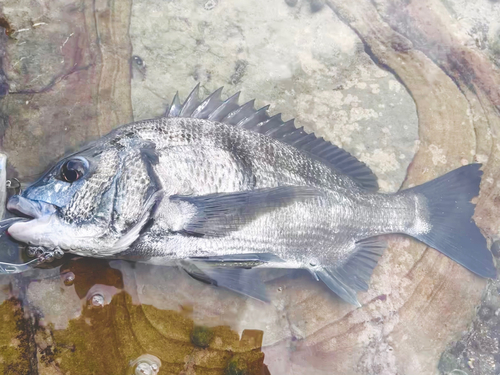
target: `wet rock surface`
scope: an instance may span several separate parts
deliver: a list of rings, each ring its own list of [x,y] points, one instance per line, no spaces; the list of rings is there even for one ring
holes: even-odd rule
[[[196,324],[190,308],[163,309],[144,303],[135,303],[137,290],[129,286],[134,283],[134,273],[122,272],[116,268],[131,269],[131,264],[115,260],[113,268],[108,261],[81,258],[69,261],[61,266],[61,277],[50,277],[30,282],[27,299],[31,313],[39,319],[34,326],[22,320],[34,337],[32,345],[36,352],[37,369],[39,374],[67,373],[90,374],[108,373],[113,374],[143,374],[138,369],[160,375],[169,374],[236,374],[261,375],[270,374],[263,363],[264,355],[261,350],[263,331],[247,330],[238,333],[225,324],[219,324],[214,320],[209,327]],[[74,275],[73,283],[67,286],[63,276],[70,272]],[[6,340],[0,334],[0,346],[16,334],[5,332]],[[14,356],[13,363],[23,369],[25,364]],[[6,310],[14,301],[9,301],[0,306]],[[4,354],[10,354],[15,348],[10,348]],[[24,334],[22,330],[17,335]]]
[[[0,101],[1,116],[8,125],[2,138],[2,149],[9,155],[9,162],[23,182],[32,180],[58,158],[107,133],[115,126],[132,121],[132,111],[130,97],[130,73],[129,62],[131,45],[127,33],[130,1],[122,1],[92,6],[93,1],[55,1],[45,5],[39,2],[33,7],[29,1],[4,1],[1,8],[4,16],[14,30],[7,38],[3,35],[3,69],[10,87],[9,94]]]
[[[500,282],[498,279],[489,283],[483,296],[481,304],[476,308],[476,315],[472,323],[459,340],[451,343],[443,353],[439,362],[439,369],[441,374],[496,375],[500,373],[500,348],[499,344],[500,336]],[[499,243],[497,240],[492,246],[492,251],[498,261],[499,257],[498,251]]]
[[[498,139],[500,104],[498,58],[499,3],[485,0],[463,3],[459,1],[335,0],[259,1],[86,1],[38,3],[2,1],[0,25],[8,25],[8,34],[1,37],[4,80],[0,79],[0,87],[11,91],[0,100],[3,151],[8,153],[11,173],[25,181],[32,180],[57,158],[125,122],[162,115],[177,89],[184,98],[197,82],[206,95],[223,84],[227,95],[242,89],[242,102],[256,98],[259,105],[271,104],[271,113],[282,112],[285,118],[297,117],[297,123],[343,147],[371,166],[386,192],[422,183],[464,164],[476,161],[486,164],[475,219],[491,242],[500,239],[500,163]],[[22,373],[128,373],[148,354],[162,362],[157,373],[294,374],[491,374],[498,374],[498,283],[479,279],[434,250],[409,239],[393,236],[374,274],[368,292],[358,294],[363,307],[356,309],[342,302],[307,274],[264,273],[271,302],[266,305],[193,280],[177,269],[116,261],[64,260],[62,267],[13,277],[1,277],[0,370]]]
[[[177,90],[184,99],[198,82],[206,96],[222,85],[227,96],[241,90],[241,103],[255,98],[258,106],[271,105],[270,113],[282,113],[285,119],[296,118],[296,124],[343,147],[369,165],[378,176],[382,191],[396,191],[400,187],[414,153],[417,139],[417,117],[415,105],[409,93],[394,75],[377,66],[364,49],[364,45],[354,32],[326,8],[320,7],[320,2],[301,2],[292,8],[281,2],[239,0],[230,2],[221,2],[207,10],[207,2],[197,1],[191,3],[141,0],[133,2],[130,35],[134,55],[141,58],[135,63],[132,84],[132,100],[135,120],[162,115]]]

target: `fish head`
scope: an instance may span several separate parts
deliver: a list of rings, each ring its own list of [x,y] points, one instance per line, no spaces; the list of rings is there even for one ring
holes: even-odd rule
[[[106,142],[94,146],[60,160],[37,181],[30,186],[21,195],[13,196],[6,205],[10,211],[29,217],[29,221],[15,223],[9,227],[8,232],[14,239],[32,246],[40,246],[48,248],[58,248],[73,253],[86,256],[109,256],[125,250],[138,236],[137,226],[143,226],[152,207],[151,198],[159,189],[152,166],[151,150],[131,144]]]

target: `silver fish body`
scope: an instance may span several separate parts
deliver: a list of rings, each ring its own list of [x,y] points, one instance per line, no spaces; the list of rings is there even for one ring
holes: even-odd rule
[[[30,222],[15,222],[8,231],[17,240],[36,246],[64,251],[86,256],[123,258],[164,264],[181,259],[186,269],[193,276],[261,298],[261,286],[252,284],[248,277],[251,267],[305,268],[346,301],[357,304],[356,291],[367,289],[370,276],[385,246],[376,236],[391,233],[408,234],[432,246],[481,276],[492,277],[496,272],[484,238],[471,220],[474,207],[469,201],[478,193],[481,174],[478,164],[466,166],[419,187],[392,194],[377,194],[376,178],[367,167],[343,150],[274,117],[267,116],[266,109],[254,110],[253,103],[237,106],[237,95],[222,102],[219,90],[204,101],[199,101],[196,89],[182,106],[176,97],[165,117],[128,124],[117,129],[80,152],[63,159],[19,197],[9,201],[8,208],[34,217]],[[243,285],[238,288],[233,286],[235,278]]]
[[[143,253],[156,257],[184,257],[270,252],[289,262],[303,266],[314,258],[322,263],[329,262],[334,264],[348,257],[358,240],[386,233],[405,233],[412,230],[414,223],[420,220],[416,215],[425,215],[425,211],[417,213],[416,209],[418,197],[403,194],[389,195],[367,192],[348,177],[340,174],[320,161],[306,155],[293,147],[263,135],[230,125],[195,119],[162,118],[132,125],[138,134],[148,134],[147,141],[153,141],[154,128],[167,129],[155,140],[159,162],[154,168],[167,196],[202,196],[212,194],[275,188],[282,186],[304,187],[304,198],[287,205],[263,212],[256,218],[221,236],[187,236],[179,232],[192,221],[192,206],[188,203],[174,199],[162,200],[157,210],[155,222],[149,233],[134,245]]]

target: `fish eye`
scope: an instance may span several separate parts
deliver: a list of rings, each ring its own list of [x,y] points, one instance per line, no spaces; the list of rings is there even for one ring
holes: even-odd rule
[[[76,181],[82,177],[89,169],[89,164],[87,160],[83,158],[74,158],[65,162],[61,167],[59,179],[71,183]]]

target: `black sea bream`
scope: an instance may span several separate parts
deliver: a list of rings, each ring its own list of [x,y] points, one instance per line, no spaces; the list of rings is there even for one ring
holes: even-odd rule
[[[42,248],[45,260],[65,252],[86,256],[128,259],[159,264],[180,264],[194,277],[239,291],[256,298],[265,299],[263,289],[250,268],[261,267],[306,269],[347,302],[358,304],[356,292],[367,289],[369,279],[385,245],[377,236],[390,233],[402,233],[413,237],[438,250],[480,276],[494,278],[496,271],[484,237],[471,219],[475,206],[469,201],[478,194],[481,177],[480,164],[467,165],[423,185],[393,194],[378,194],[377,179],[367,166],[345,151],[294,126],[293,121],[283,122],[280,116],[268,117],[265,107],[255,111],[253,101],[240,106],[237,94],[222,102],[220,89],[203,101],[198,100],[198,86],[182,106],[177,96],[164,117],[124,125],[80,151],[63,159],[21,195],[10,198],[8,209],[29,216],[32,220],[15,223],[7,230],[13,238],[34,248]]]

